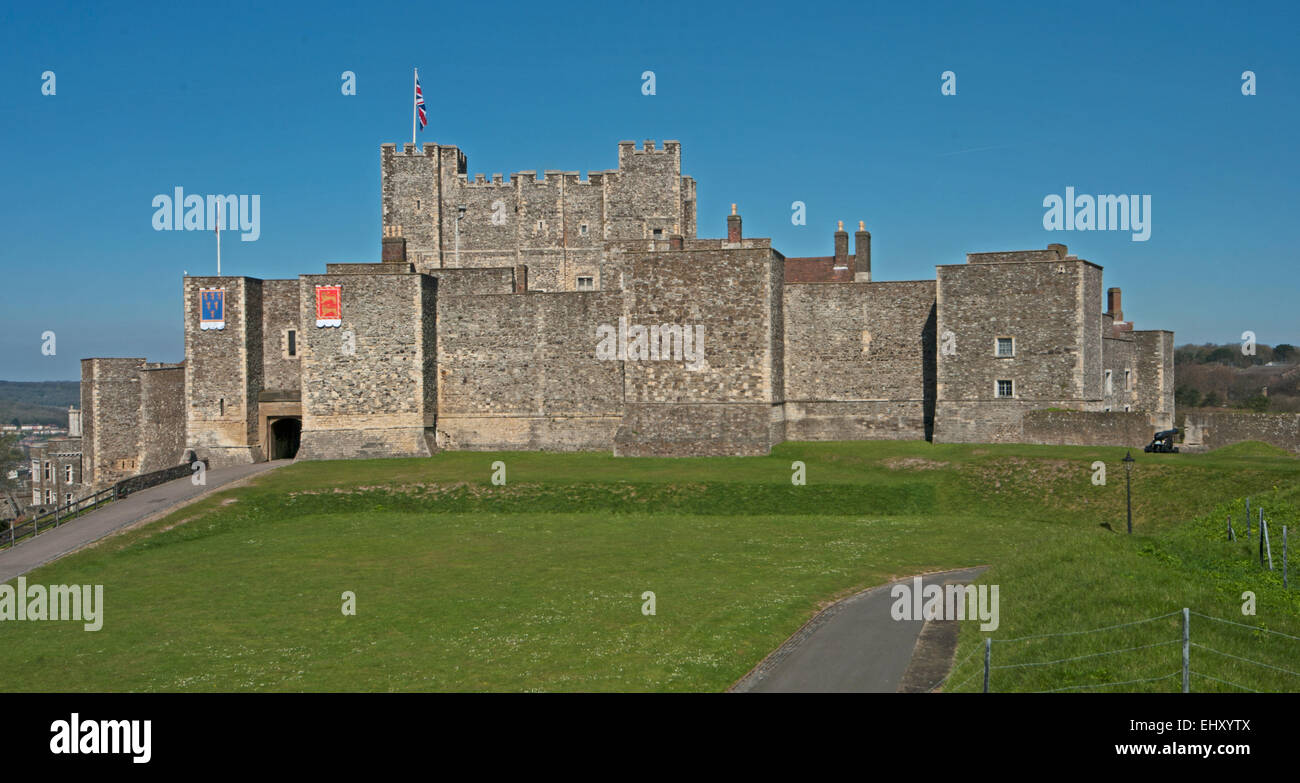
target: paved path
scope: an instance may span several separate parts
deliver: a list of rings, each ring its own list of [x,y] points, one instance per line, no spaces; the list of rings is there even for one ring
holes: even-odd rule
[[[889,593],[893,584],[913,582],[910,577],[890,584],[870,589],[839,601],[819,614],[731,689],[736,692],[898,692],[925,621],[921,620],[895,621],[890,611],[895,600]],[[967,584],[986,569],[979,567],[923,576],[923,584]]]
[[[0,583],[4,583],[117,531],[165,511],[172,510],[240,480],[289,463],[290,459],[206,470],[206,486],[195,486],[189,476],[134,493],[121,500],[112,502],[86,515],[20,543],[15,547],[0,552]]]

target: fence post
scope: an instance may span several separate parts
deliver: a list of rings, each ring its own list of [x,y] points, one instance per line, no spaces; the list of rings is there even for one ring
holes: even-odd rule
[[[1182,667],[1182,693],[1189,693],[1190,679],[1190,617],[1189,608],[1183,608]]]
[[[1228,515],[1227,522],[1228,541],[1231,542],[1236,540],[1235,533],[1232,526],[1231,519],[1231,515]]]
[[[1288,543],[1287,526],[1283,525],[1282,529],[1283,533],[1282,563],[1283,569],[1283,581],[1284,589],[1288,589],[1287,550],[1288,552],[1287,541]]]
[[[1263,547],[1267,555],[1268,570],[1273,571],[1273,563],[1271,553],[1271,544],[1268,533],[1266,520],[1261,523],[1261,532],[1263,543]]]
[[[987,637],[985,645],[984,666],[983,693],[989,693],[990,668],[991,650],[991,637]]]
[[[1246,499],[1246,508],[1247,536],[1247,540],[1250,540],[1251,534],[1250,530],[1251,526],[1250,503],[1249,496]]]
[[[1260,521],[1258,549],[1258,556],[1261,567],[1264,565],[1264,539],[1263,520],[1261,519]]]

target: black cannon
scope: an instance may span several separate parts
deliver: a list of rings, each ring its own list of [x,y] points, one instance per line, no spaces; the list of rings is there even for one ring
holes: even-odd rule
[[[1179,449],[1174,444],[1174,438],[1179,432],[1177,428],[1168,430],[1156,432],[1151,443],[1144,448],[1144,452],[1151,453],[1178,453]]]

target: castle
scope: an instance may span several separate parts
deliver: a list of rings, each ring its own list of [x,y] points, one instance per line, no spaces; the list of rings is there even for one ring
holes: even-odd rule
[[[1173,333],[1138,329],[1123,317],[1119,289],[1110,289],[1103,312],[1102,268],[1054,244],[1042,250],[968,254],[964,263],[938,266],[934,280],[873,281],[870,233],[859,222],[852,251],[842,224],[826,257],[786,258],[767,239],[746,237],[734,205],[722,239],[696,239],[696,185],[681,169],[681,144],[619,142],[617,169],[587,175],[562,171],[469,177],[466,157],[455,145],[381,146],[383,237],[379,263],[327,263],[324,273],[277,281],[238,276],[183,278],[185,362],[164,366],[137,359],[84,359],[82,394],[84,468],[94,486],[193,455],[217,466],[280,458],[323,459],[430,455],[439,450],[611,450],[618,455],[760,455],[783,440],[926,439],[943,442],[1142,442],[1173,421]]]

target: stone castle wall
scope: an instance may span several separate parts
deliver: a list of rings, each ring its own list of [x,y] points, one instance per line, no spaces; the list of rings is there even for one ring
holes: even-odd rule
[[[299,320],[301,324],[302,424],[300,456],[305,459],[331,459],[388,456],[426,456],[432,453],[435,411],[427,404],[433,392],[426,393],[426,385],[436,383],[433,367],[435,345],[426,344],[426,322],[434,319],[432,305],[436,280],[424,275],[376,270],[375,274],[302,275],[299,279]],[[341,286],[341,326],[315,327],[316,286]]]
[[[250,463],[265,459],[259,444],[257,394],[264,388],[262,280],[245,277],[186,277],[184,283],[186,360],[185,364],[186,446],[215,467]],[[203,330],[200,324],[200,289],[225,288],[224,328]]]
[[[944,442],[992,442],[1017,440],[1021,435],[1020,417],[1025,410],[1048,407],[1099,411],[1101,404],[1101,269],[1088,262],[1065,257],[1063,246],[1052,261],[983,261],[938,267],[936,326],[938,340],[935,439]],[[998,356],[998,338],[1013,338],[1013,356]],[[1014,390],[1010,398],[998,398],[998,380],[1012,380]]]
[[[1244,441],[1261,441],[1300,454],[1300,414],[1290,413],[1244,413],[1209,411],[1187,413],[1184,424],[1185,449],[1189,450],[1214,449]]]
[[[785,400],[787,437],[794,440],[921,439],[929,436],[933,418],[935,367],[935,284],[932,280],[903,282],[786,284],[784,291],[785,341]]]
[[[610,449],[623,410],[624,380],[620,362],[596,360],[596,328],[601,324],[617,324],[623,308],[621,292],[600,292],[451,295],[438,297],[438,437],[440,446],[452,449],[548,449],[557,450]]]
[[[1076,411],[1041,409],[1024,412],[1022,442],[1050,445],[1121,446],[1137,449],[1142,448],[1151,441],[1154,430],[1147,414],[1142,412],[1127,412]]]
[[[660,150],[649,140],[639,150],[632,141],[619,143],[619,169],[592,173],[584,181],[577,172],[546,171],[540,179],[535,171],[519,172],[508,177],[468,176],[466,158],[457,148],[428,144],[420,151],[407,144],[400,153],[394,145],[384,145],[380,154],[383,179],[383,223],[386,236],[403,236],[407,241],[407,257],[421,273],[437,269],[529,266],[532,289],[544,291],[575,290],[578,276],[598,276],[605,241],[680,234],[692,238],[695,233],[695,181],[681,175],[680,143],[668,140]]]
[[[88,482],[98,489],[136,473],[139,469],[140,443],[141,382],[139,370],[146,362],[138,358],[94,358],[82,360],[83,452],[86,456],[85,468],[89,471]]]
[[[185,373],[183,364],[146,364],[140,371],[139,456],[138,471],[145,474],[180,464],[185,452]]]

